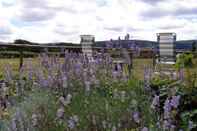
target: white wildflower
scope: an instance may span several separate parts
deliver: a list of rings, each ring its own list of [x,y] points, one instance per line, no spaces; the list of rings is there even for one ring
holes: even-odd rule
[[[66,98],[65,105],[67,105],[71,103],[72,95],[70,94],[68,94]]]
[[[107,123],[104,119],[104,121],[102,121],[102,125],[105,130],[107,127]]]
[[[116,126],[113,126],[112,129],[112,131],[117,131]]]
[[[64,97],[61,96],[59,99],[60,104],[64,106],[68,105],[67,104]]]
[[[85,89],[88,93],[90,90],[90,83],[91,85],[90,81],[85,81]]]
[[[77,123],[79,120],[79,119],[77,115],[75,115],[72,117],[75,122]]]
[[[64,114],[65,110],[64,112],[64,107],[60,107],[57,111],[56,115],[58,119],[59,117],[60,119],[63,118]]]
[[[33,114],[32,117],[32,124],[33,126],[37,126],[38,124],[38,115],[37,114]]]

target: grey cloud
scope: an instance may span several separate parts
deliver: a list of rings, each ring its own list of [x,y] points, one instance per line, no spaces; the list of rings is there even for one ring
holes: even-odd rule
[[[126,30],[128,32],[132,32],[144,30],[142,29],[131,27],[127,27]]]
[[[43,8],[48,6],[47,3],[47,1],[45,0],[21,0],[22,2],[23,7],[26,8],[30,8],[28,9],[35,8]]]
[[[174,13],[174,15],[182,16],[187,15],[196,15],[197,13],[197,8],[183,8],[185,7],[177,9]]]
[[[77,31],[64,31],[63,29],[61,30],[54,30],[56,34],[57,32],[58,34],[66,36],[71,35],[77,34]]]
[[[179,25],[167,25],[159,27],[157,28],[162,29],[166,30],[165,29],[167,30],[170,29],[179,29],[184,27],[185,25],[186,24],[183,24]]]
[[[106,30],[112,31],[119,32],[123,31],[123,27],[104,27],[105,31]]]
[[[148,4],[153,5],[158,4],[160,2],[167,1],[165,0],[139,0],[141,1]]]
[[[55,16],[55,12],[43,10],[42,9],[38,11],[32,10],[28,10],[24,12],[26,13],[23,13],[20,17],[22,21],[29,22],[43,21],[51,19]]]
[[[177,9],[173,11],[163,9],[156,7],[155,7],[141,13],[141,17],[145,19],[151,19],[163,17],[168,16],[183,17],[187,16],[196,15],[197,13],[197,8],[188,8],[182,7]]]
[[[49,6],[48,5],[47,1],[45,0],[22,0],[22,7],[20,11],[21,11],[21,14],[17,17],[21,18],[19,19],[25,22],[36,22],[45,21],[51,19],[55,17],[58,10],[57,8],[53,8]]]

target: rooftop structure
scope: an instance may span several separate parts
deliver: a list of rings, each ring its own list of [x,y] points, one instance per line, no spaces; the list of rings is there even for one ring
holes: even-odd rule
[[[159,33],[157,34],[158,46],[158,62],[163,63],[170,64],[174,64],[176,60],[175,48],[176,34],[174,33]]]
[[[92,59],[93,51],[92,50],[92,46],[95,42],[95,37],[92,35],[83,35],[79,36],[81,37],[81,42],[80,42],[82,49],[82,54],[83,52],[86,56],[87,55],[88,58],[91,59]]]

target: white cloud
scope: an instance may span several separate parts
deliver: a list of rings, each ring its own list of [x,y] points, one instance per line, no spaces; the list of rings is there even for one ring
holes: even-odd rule
[[[0,41],[4,40],[11,41],[20,38],[38,42],[51,42],[58,41],[79,42],[79,35],[84,34],[91,34],[96,36],[96,40],[102,40],[117,39],[119,35],[123,38],[126,33],[130,33],[134,40],[135,39],[156,40],[156,33],[161,32],[176,32],[178,36],[178,39],[195,39],[197,28],[197,15],[197,5],[196,0],[149,0],[0,0]]]

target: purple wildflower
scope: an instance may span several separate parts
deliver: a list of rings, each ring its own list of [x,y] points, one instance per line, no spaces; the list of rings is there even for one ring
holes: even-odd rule
[[[68,122],[68,126],[71,130],[72,129],[75,127],[75,122],[71,119],[69,119]]]
[[[163,125],[164,130],[165,129],[169,129],[171,125],[170,121],[166,120],[164,120]]]
[[[171,106],[169,98],[168,100],[167,98],[164,104],[164,108],[163,106],[164,110],[164,119],[166,119],[170,118],[171,111],[172,107]]]
[[[148,129],[149,128],[145,127],[140,131],[148,131]]]
[[[172,96],[172,98],[170,102],[170,103],[173,108],[177,108],[179,106],[180,100],[180,95],[176,96]]]
[[[68,86],[68,81],[66,76],[63,76],[62,80],[63,82],[63,88],[67,88]]]
[[[174,131],[176,127],[175,125],[170,125],[170,130]]]
[[[75,116],[70,117],[68,121],[68,126],[70,129],[74,129],[76,126],[79,120],[78,116],[74,115]]]
[[[133,113],[133,118],[136,123],[140,123],[139,111],[138,113],[137,111]]]
[[[188,128],[191,130],[193,127],[194,123],[190,120],[188,124]]]

